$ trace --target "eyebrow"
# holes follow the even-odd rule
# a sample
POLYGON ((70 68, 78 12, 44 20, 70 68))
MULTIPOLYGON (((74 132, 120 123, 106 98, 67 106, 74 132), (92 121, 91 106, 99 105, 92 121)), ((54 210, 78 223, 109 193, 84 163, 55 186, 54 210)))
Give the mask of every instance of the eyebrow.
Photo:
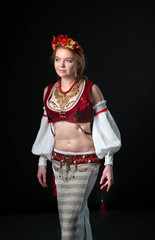
MULTIPOLYGON (((73 57, 66 57, 68 58, 64 58, 67 59, 73 59, 73 57)), ((55 57, 55 58, 59 58, 60 60, 60 57, 56 56, 55 57)))

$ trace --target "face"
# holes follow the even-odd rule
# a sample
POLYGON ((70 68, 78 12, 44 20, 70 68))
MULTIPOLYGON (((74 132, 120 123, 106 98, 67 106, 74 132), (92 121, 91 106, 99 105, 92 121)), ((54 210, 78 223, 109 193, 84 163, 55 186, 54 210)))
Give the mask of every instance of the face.
POLYGON ((67 78, 75 78, 77 75, 77 63, 72 53, 69 49, 60 47, 56 51, 54 62, 54 65, 56 73, 62 78, 62 77, 67 78))

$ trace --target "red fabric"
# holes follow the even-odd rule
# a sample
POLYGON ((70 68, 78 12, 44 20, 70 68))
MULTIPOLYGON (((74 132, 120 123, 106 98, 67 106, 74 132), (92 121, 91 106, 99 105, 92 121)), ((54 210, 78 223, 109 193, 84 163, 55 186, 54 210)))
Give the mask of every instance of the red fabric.
POLYGON ((90 162, 96 163, 98 161, 96 153, 92 154, 91 153, 86 155, 74 155, 58 153, 53 150, 52 153, 52 158, 56 161, 62 162, 65 163, 65 158, 66 156, 70 156, 73 162, 73 163, 80 164, 86 164, 90 162))
POLYGON ((57 196, 57 193, 55 181, 55 177, 53 175, 52 181, 53 195, 56 196, 57 196))
POLYGON ((52 108, 48 106, 47 101, 50 99, 52 90, 55 84, 52 84, 48 85, 48 89, 46 94, 45 96, 44 103, 45 107, 48 117, 48 122, 52 122, 52 123, 60 121, 67 121, 73 123, 80 123, 91 122, 92 113, 93 111, 90 96, 90 89, 94 83, 87 80, 85 80, 85 87, 80 99, 78 100, 74 106, 74 107, 71 106, 70 108, 66 109, 57 110, 52 108))
POLYGON ((101 110, 96 113, 95 113, 94 117, 95 116, 99 114, 108 110, 108 108, 104 108, 106 109, 101 110))

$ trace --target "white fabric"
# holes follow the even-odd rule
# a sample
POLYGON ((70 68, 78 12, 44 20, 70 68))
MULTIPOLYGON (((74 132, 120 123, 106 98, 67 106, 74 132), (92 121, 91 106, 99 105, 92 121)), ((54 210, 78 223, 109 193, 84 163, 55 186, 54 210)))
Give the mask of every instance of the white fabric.
POLYGON ((67 152, 69 151, 65 152, 67 151, 62 151, 55 149, 53 150, 56 152, 61 154, 65 154, 69 155, 67 154, 72 155, 84 155, 91 154, 95 154, 95 151, 83 152, 67 152))
POLYGON ((43 156, 43 155, 39 157, 38 166, 45 166, 46 168, 47 164, 47 160, 46 156, 43 156))
MULTIPOLYGON (((100 165, 99 163, 92 169, 90 174, 88 180, 84 194, 82 203, 80 211, 78 215, 77 229, 76 232, 76 240, 84 240, 84 233, 86 229, 86 240, 93 240, 91 227, 89 217, 89 210, 87 204, 88 199, 92 190, 94 186, 99 172, 100 165)), ((62 154, 81 155, 83 155, 84 153, 82 152, 70 152, 62 151, 55 149, 54 150, 54 151, 62 154)), ((57 172, 54 167, 54 164, 52 164, 52 168, 55 176, 56 181, 56 185, 59 181, 58 179, 57 181, 57 172)), ((70 201, 74 197, 69 193, 69 189, 68 191, 68 195, 67 197, 65 196, 65 201, 69 201, 66 198, 70 198, 70 201)), ((63 200, 58 197, 59 196, 59 192, 58 187, 57 185, 57 196, 60 200, 60 201, 64 201, 63 200)), ((75 181, 74 183, 71 179, 70 181, 72 181, 71 185, 76 186, 75 181)), ((79 191, 78 190, 74 188, 75 193, 76 192, 79 191)), ((77 176, 76 174, 74 180, 78 177, 77 176)), ((91 152, 86 152, 85 153, 86 154, 88 154, 91 152)), ((62 216, 60 215, 59 216, 62 220, 62 216)), ((83 177, 84 179, 84 176, 81 176, 81 178, 83 177)), ((59 200, 58 199, 58 204, 59 202, 59 200)), ((70 211, 69 216, 71 213, 70 211)), ((92 153, 96 153, 94 152, 92 152, 92 153)), ((66 238, 69 239, 71 238, 66 238)), ((74 192, 73 193, 74 196, 74 192)))
MULTIPOLYGON (((32 147, 32 153, 41 157, 39 159, 39 164, 37 165, 42 166, 40 165, 46 166, 47 162, 47 160, 51 160, 51 155, 54 145, 54 138, 53 134, 51 130, 52 125, 48 123, 48 118, 44 116, 43 116, 41 120, 40 128, 37 135, 34 143, 32 147)), ((47 115, 45 108, 44 109, 44 115, 47 115)))
MULTIPOLYGON (((105 161, 104 165, 108 164, 113 165, 113 154, 117 152, 120 149, 121 145, 121 138, 119 130, 109 110, 105 110, 107 111, 102 112, 95 116, 94 117, 92 133, 93 140, 96 152, 97 155, 99 159, 103 159, 105 156, 105 161)), ((96 113, 106 108, 106 102, 105 100, 101 102, 100 102, 94 106, 93 107, 94 113, 96 113)))
POLYGON ((87 205, 87 201, 90 194, 95 184, 98 174, 99 170, 99 166, 92 171, 89 177, 85 193, 83 201, 81 208, 80 213, 78 217, 77 232, 77 240, 83 240, 84 238, 84 228, 86 231, 86 240, 93 240, 92 234, 91 227, 89 219, 89 210, 87 205))

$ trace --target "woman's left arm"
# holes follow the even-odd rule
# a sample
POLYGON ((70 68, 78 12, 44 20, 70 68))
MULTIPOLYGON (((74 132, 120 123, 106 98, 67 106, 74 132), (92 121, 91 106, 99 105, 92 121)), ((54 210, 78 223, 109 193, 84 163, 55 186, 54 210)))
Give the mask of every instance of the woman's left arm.
POLYGON ((118 151, 121 146, 121 140, 119 131, 117 126, 115 122, 106 105, 106 102, 100 90, 96 84, 94 84, 91 89, 90 95, 91 97, 94 112, 93 131, 92 136, 93 134, 93 139, 96 152, 97 155, 99 159, 101 159, 105 158, 105 164, 104 162, 105 167, 102 174, 101 181, 100 179, 101 189, 107 188, 107 193, 114 181, 113 174, 113 154, 118 151))

